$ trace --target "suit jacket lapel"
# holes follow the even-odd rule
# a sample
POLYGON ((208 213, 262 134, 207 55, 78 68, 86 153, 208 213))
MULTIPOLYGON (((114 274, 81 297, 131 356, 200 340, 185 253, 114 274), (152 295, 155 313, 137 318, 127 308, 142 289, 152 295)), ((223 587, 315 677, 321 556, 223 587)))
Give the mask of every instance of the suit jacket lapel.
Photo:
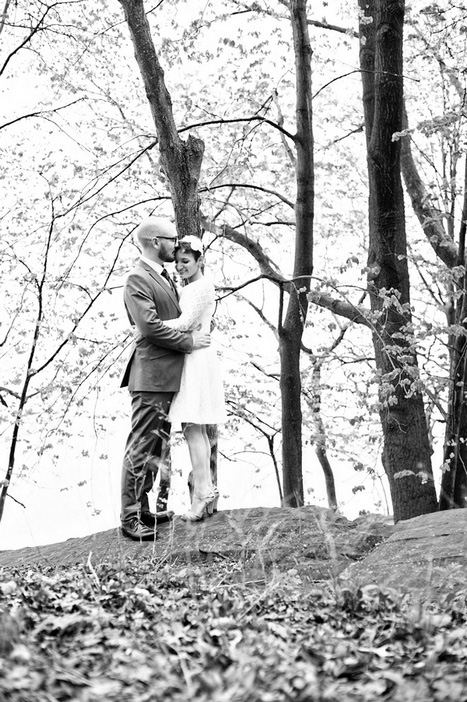
POLYGON ((172 300, 176 305, 179 312, 180 312, 179 301, 175 292, 170 285, 170 283, 166 280, 159 274, 150 266, 145 262, 140 260, 139 264, 163 290, 165 292, 169 294, 172 300))

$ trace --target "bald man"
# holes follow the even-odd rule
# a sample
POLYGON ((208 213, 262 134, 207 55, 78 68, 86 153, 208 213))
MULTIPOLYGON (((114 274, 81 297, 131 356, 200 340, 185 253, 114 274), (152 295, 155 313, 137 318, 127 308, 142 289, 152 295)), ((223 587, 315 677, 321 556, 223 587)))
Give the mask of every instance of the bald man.
POLYGON ((131 397, 132 409, 131 430, 127 442, 123 461, 121 522, 123 535, 134 540, 151 540, 155 538, 157 515, 150 512, 148 496, 158 471, 163 468, 170 428, 167 416, 174 393, 179 391, 185 353, 210 345, 210 336, 205 334, 176 331, 164 325, 163 321, 178 317, 181 312, 176 291, 168 277, 163 264, 174 261, 174 251, 177 241, 176 228, 168 219, 149 217, 140 223, 135 232, 135 240, 141 251, 141 259, 125 281, 124 302, 130 322, 135 328, 135 340, 121 385, 128 387, 131 397))

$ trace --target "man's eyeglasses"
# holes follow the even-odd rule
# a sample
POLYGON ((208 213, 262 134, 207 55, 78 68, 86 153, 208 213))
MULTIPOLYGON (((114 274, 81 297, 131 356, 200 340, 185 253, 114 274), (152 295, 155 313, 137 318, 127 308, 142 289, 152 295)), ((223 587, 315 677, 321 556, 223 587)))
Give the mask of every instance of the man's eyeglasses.
POLYGON ((154 241, 156 239, 164 239, 172 241, 176 243, 178 241, 178 237, 172 237, 164 236, 158 235, 160 236, 153 237, 152 241, 154 241))

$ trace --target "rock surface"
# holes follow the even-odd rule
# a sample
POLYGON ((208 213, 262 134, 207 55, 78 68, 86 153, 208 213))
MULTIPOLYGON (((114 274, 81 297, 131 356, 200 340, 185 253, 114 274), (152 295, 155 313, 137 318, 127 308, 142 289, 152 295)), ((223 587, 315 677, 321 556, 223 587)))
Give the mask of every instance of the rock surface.
POLYGON ((428 514, 397 523, 393 529, 392 535, 361 561, 350 566, 343 572, 343 579, 348 579, 360 584, 376 583, 396 589, 402 593, 410 593, 422 599, 428 599, 437 593, 454 593, 457 589, 467 586, 467 509, 458 509, 428 514))
POLYGON ((393 525, 391 518, 380 515, 367 515, 352 521, 330 510, 312 506, 294 509, 280 508, 256 508, 221 511, 203 522, 188 525, 177 517, 172 523, 159 526, 157 541, 139 543, 123 538, 117 529, 42 547, 0 552, 0 568, 15 570, 37 565, 52 568, 90 563, 94 565, 110 562, 134 560, 144 556, 157 568, 161 563, 196 564, 225 559, 241 566, 231 577, 262 578, 274 567, 284 571, 294 569, 307 583, 332 579, 343 584, 350 582, 362 586, 373 582, 424 599, 441 592, 452 592, 467 585, 467 510, 456 510, 424 515, 393 525))
POLYGON ((228 558, 242 563, 250 571, 263 571, 274 565, 282 570, 294 568, 312 580, 322 580, 337 575, 352 562, 361 558, 389 536, 394 528, 389 517, 373 515, 350 521, 328 509, 308 506, 300 508, 255 508, 220 511, 201 523, 189 524, 176 517, 172 523, 158 526, 158 541, 137 543, 122 537, 119 530, 115 529, 81 538, 70 539, 65 542, 41 547, 0 552, 0 568, 21 568, 37 564, 53 567, 90 562, 94 564, 119 559, 138 559, 142 554, 160 562, 197 563, 218 558, 228 558))

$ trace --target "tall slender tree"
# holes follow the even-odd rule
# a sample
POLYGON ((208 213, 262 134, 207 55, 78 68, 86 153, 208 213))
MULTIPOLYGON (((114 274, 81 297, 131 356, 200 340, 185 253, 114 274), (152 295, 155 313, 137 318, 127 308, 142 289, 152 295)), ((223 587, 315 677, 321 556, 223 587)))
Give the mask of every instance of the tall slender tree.
POLYGON ((362 16, 360 22, 361 49, 360 54, 369 182, 369 222, 368 289, 374 321, 372 336, 379 378, 380 412, 384 441, 382 461, 389 481, 396 521, 436 510, 438 506, 431 465, 431 453, 422 396, 418 388, 419 371, 415 347, 411 339, 412 328, 404 203, 400 162, 400 142, 392 137, 401 130, 403 110, 403 46, 404 0, 359 0, 362 16))
POLYGON ((295 254, 293 276, 294 284, 290 292, 286 315, 279 325, 279 347, 281 362, 281 374, 280 381, 282 408, 282 436, 283 490, 285 504, 289 506, 301 506, 304 500, 302 470, 302 425, 300 359, 302 339, 308 304, 307 298, 313 266, 314 179, 314 155, 311 58, 312 52, 307 22, 306 0, 290 0, 289 7, 293 34, 296 80, 296 129, 295 141, 296 153, 296 185, 297 189, 295 209, 296 224, 295 237, 295 254))

